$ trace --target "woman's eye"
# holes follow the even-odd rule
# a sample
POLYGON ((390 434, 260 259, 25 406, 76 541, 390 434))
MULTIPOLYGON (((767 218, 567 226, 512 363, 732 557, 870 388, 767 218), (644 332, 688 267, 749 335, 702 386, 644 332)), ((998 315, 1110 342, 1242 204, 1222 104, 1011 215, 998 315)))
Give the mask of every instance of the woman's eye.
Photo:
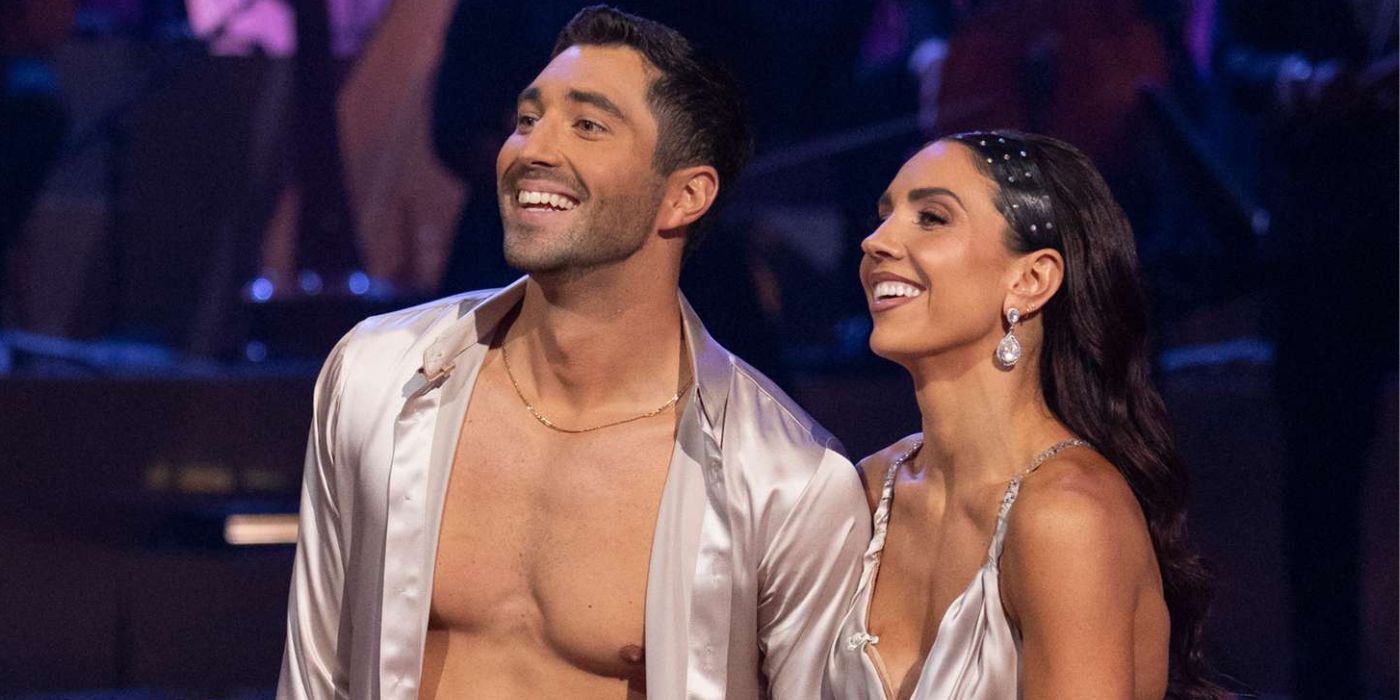
POLYGON ((943 225, 947 223, 947 219, 934 212, 925 210, 918 213, 918 225, 926 227, 938 225, 943 225))

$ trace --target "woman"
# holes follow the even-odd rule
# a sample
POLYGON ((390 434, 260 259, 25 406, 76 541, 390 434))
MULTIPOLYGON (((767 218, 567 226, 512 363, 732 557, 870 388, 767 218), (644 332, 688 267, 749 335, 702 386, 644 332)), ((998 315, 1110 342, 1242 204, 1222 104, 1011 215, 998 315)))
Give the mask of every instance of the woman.
POLYGON ((1145 316, 1131 230, 1099 174, 1080 151, 1052 138, 1008 132, 960 134, 931 143, 905 164, 879 202, 880 225, 863 243, 862 281, 873 317, 872 350, 908 369, 914 381, 924 429, 861 462, 876 526, 856 596, 829 659, 826 696, 842 699, 1100 698, 1225 697, 1206 680, 1198 643, 1206 596, 1204 572, 1184 541, 1186 475, 1173 446, 1161 398, 1149 383, 1145 316))

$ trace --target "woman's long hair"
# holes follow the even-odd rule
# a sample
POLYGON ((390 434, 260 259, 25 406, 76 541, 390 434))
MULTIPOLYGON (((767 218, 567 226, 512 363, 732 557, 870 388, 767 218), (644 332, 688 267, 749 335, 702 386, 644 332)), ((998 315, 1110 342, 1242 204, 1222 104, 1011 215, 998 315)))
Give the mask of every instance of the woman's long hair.
POLYGON ((1007 245, 1018 253, 1053 248, 1065 258, 1064 286, 1042 307, 1044 343, 1040 351, 1041 389, 1049 408, 1057 418, 1106 457, 1127 480, 1145 515, 1161 573, 1171 626, 1168 697, 1193 700, 1230 697, 1211 681, 1202 650, 1202 629, 1210 595, 1209 576, 1187 540, 1185 513, 1189 478, 1171 436, 1165 406, 1151 382, 1145 296, 1140 280, 1131 226, 1092 162, 1073 146, 1052 138, 1010 131, 966 133, 947 138, 974 150, 979 167, 999 185, 994 203, 1009 224, 1007 245))

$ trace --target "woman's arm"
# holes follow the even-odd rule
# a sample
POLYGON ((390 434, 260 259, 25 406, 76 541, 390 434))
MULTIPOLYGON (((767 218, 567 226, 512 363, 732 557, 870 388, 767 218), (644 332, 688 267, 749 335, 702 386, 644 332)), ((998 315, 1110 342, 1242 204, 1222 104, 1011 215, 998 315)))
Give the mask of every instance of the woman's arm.
POLYGON ((1130 489, 1112 466, 1091 452, 1052 461, 1025 481, 1010 518, 1002 560, 1001 581, 1008 617, 1019 627, 1023 640, 1024 698, 1133 698, 1135 693, 1135 618, 1140 598, 1156 579, 1156 564, 1144 517, 1130 489))

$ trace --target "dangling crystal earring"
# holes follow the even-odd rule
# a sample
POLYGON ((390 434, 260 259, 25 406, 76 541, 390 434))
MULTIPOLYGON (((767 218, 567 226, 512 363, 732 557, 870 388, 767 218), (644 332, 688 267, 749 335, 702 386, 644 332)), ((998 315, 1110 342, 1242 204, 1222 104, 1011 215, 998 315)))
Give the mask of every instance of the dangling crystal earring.
POLYGON ((1007 311, 1006 318, 1009 325, 1008 332, 998 344, 995 355, 1000 364, 1007 369, 1014 367, 1021 357, 1023 352, 1022 345, 1014 334, 1015 328, 1020 319, 1020 311, 1013 307, 1007 311))

